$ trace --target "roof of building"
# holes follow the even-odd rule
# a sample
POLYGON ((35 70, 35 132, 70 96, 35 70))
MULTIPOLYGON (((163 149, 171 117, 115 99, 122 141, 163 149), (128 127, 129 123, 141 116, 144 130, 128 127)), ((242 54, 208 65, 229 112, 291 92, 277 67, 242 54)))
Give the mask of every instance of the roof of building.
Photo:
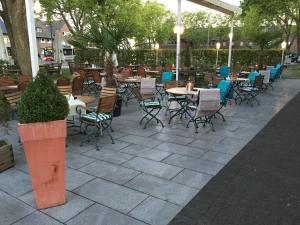
MULTIPOLYGON (((58 30, 62 30, 61 29, 64 25, 65 24, 64 21, 53 21, 51 26, 45 21, 42 21, 38 19, 35 20, 36 26, 36 28, 40 28, 41 30, 41 32, 36 32, 36 37, 39 38, 46 38, 50 39, 51 37, 51 28, 52 26, 52 38, 56 37, 55 36, 55 32, 58 30)), ((0 29, 2 30, 3 34, 7 34, 7 30, 3 20, 1 18, 0 20, 0 29)))

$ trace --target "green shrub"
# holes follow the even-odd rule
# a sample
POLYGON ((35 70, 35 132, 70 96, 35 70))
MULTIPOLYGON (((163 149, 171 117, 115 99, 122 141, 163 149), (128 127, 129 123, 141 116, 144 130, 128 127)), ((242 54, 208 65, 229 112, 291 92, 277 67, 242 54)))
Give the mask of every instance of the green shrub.
POLYGON ((6 126, 10 116, 9 113, 9 105, 5 98, 4 94, 0 90, 0 125, 2 125, 6 126))
POLYGON ((23 93, 20 101, 17 107, 18 111, 19 118, 21 123, 26 123, 45 122, 65 119, 68 115, 69 109, 68 103, 66 97, 61 94, 56 86, 50 78, 46 76, 44 72, 39 72, 39 73, 34 82, 31 82, 23 93))

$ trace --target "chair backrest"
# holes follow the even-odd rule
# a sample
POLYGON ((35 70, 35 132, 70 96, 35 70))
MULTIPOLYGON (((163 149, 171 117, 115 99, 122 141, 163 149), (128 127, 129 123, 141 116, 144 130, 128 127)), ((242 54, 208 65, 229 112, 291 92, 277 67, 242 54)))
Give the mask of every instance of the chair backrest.
POLYGON ((264 76, 260 75, 261 76, 256 76, 253 84, 253 87, 255 87, 259 89, 262 89, 264 78, 264 76))
POLYGON ((216 88, 212 89, 201 89, 201 90, 199 94, 199 103, 197 109, 197 115, 201 115, 202 112, 213 112, 217 111, 220 107, 220 89, 216 88))
POLYGON ((262 76, 264 76, 263 84, 264 82, 264 84, 268 84, 270 79, 270 71, 268 70, 262 70, 260 71, 259 71, 262 76))
POLYGON ((86 70, 82 69, 84 68, 79 68, 77 71, 79 74, 85 78, 86 76, 86 70))
POLYGON ((62 95, 68 95, 72 93, 72 86, 70 85, 66 85, 68 86, 57 86, 57 87, 62 95))
POLYGON ((15 85, 15 82, 13 78, 9 76, 4 76, 0 77, 0 86, 8 86, 15 85))
POLYGON ((58 85, 56 86, 69 86, 70 85, 70 81, 66 79, 60 78, 62 79, 58 79, 56 84, 58 85))
POLYGON ((101 89, 100 96, 100 97, 105 96, 107 96, 116 95, 117 91, 117 88, 104 87, 101 89))
POLYGON ((73 94, 77 95, 82 94, 83 89, 84 85, 84 77, 80 75, 75 77, 74 77, 72 81, 72 94, 73 94))
POLYGON ((101 79, 100 72, 98 71, 92 71, 92 76, 95 83, 101 83, 101 79))
POLYGON ((140 89, 135 87, 135 88, 132 89, 132 91, 133 95, 137 98, 139 102, 142 101, 143 101, 143 97, 140 91, 140 89))
POLYGON ((279 72, 279 68, 275 68, 275 67, 271 69, 270 72, 270 80, 273 81, 274 81, 277 76, 278 76, 279 72))
POLYGON ((255 71, 253 71, 249 73, 251 74, 248 75, 248 79, 253 82, 254 80, 255 82, 255 78, 261 74, 255 71))
POLYGON ((225 78, 229 77, 230 73, 230 67, 226 66, 221 66, 219 72, 220 72, 220 76, 224 78, 225 78))
POLYGON ((141 66, 139 68, 138 66, 137 75, 143 77, 146 75, 145 70, 145 68, 141 66))
POLYGON ((164 72, 162 73, 161 82, 164 83, 165 83, 169 81, 173 80, 173 72, 164 72))
POLYGON ((22 75, 18 77, 19 82, 23 82, 28 83, 31 81, 32 81, 32 76, 28 75, 22 75))
POLYGON ((9 104, 10 108, 15 109, 16 109, 17 103, 20 101, 21 97, 21 92, 13 92, 15 93, 6 94, 5 97, 7 101, 9 104))
POLYGON ((217 86, 218 89, 220 89, 220 98, 221 102, 225 104, 227 103, 227 99, 230 99, 231 97, 229 91, 230 91, 231 83, 229 80, 222 80, 222 82, 221 80, 217 86))
POLYGON ((166 65, 165 68, 166 73, 167 72, 171 72, 172 70, 172 66, 170 65, 166 65))
POLYGON ((171 88, 180 87, 184 87, 186 86, 185 83, 184 83, 180 81, 172 80, 174 81, 170 81, 166 83, 165 83, 164 87, 166 90, 171 88))
POLYGON ((156 90, 156 78, 141 78, 141 93, 144 94, 154 94, 156 90))
POLYGON ((155 70, 160 72, 161 74, 163 70, 163 67, 160 65, 157 65, 155 68, 155 70))
POLYGON ((123 76, 128 77, 132 75, 132 71, 131 68, 123 68, 122 72, 121 73, 123 76))
POLYGON ((97 110, 96 109, 97 114, 100 113, 111 113, 113 112, 116 101, 116 94, 112 94, 114 95, 107 95, 103 96, 101 95, 99 99, 97 110))

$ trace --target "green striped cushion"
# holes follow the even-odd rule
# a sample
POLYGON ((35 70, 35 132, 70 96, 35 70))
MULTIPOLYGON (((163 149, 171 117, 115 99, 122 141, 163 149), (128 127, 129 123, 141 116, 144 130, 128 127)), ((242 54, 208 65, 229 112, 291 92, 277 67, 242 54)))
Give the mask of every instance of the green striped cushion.
POLYGON ((168 98, 168 101, 183 100, 187 99, 186 98, 185 96, 171 96, 168 98))
POLYGON ((100 113, 99 113, 97 117, 97 114, 94 112, 93 112, 82 116, 81 119, 84 120, 92 122, 99 122, 111 119, 111 115, 110 114, 100 113))
POLYGON ((152 100, 148 101, 147 100, 142 102, 141 101, 140 105, 146 107, 160 107, 160 105, 161 107, 160 102, 156 101, 150 101, 152 100))

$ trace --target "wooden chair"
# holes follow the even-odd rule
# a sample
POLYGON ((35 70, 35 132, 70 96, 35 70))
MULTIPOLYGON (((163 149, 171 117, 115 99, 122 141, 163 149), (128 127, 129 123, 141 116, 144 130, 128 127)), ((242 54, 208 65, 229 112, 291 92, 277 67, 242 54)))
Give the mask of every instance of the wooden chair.
POLYGON ((0 77, 0 86, 10 86, 15 85, 15 82, 13 78, 9 76, 4 76, 0 77))
MULTIPOLYGON (((84 132, 87 136, 87 141, 89 142, 92 136, 95 142, 97 151, 99 151, 99 147, 96 138, 103 134, 103 130, 104 132, 105 130, 111 139, 113 145, 114 144, 114 140, 111 134, 111 125, 113 117, 113 113, 115 105, 116 99, 116 94, 112 95, 100 96, 100 98, 96 110, 86 109, 86 110, 91 112, 84 115, 80 117, 81 124, 81 128, 84 124, 85 127, 84 132), (89 126, 93 126, 97 128, 97 132, 96 133, 94 132, 88 133, 88 127, 91 127, 89 126)), ((85 139, 84 138, 79 146, 83 146, 85 139)))
POLYGON ((141 66, 139 68, 138 66, 137 74, 138 76, 145 77, 146 73, 145 72, 145 68, 141 66))
POLYGON ((6 94, 5 97, 9 105, 12 116, 13 118, 14 116, 14 115, 17 111, 17 105, 21 98, 21 92, 13 92, 15 93, 6 94))
POLYGON ((72 81, 72 94, 75 95, 82 95, 83 90, 84 86, 84 77, 80 75, 75 77, 74 77, 72 81))
POLYGON ((47 67, 47 71, 48 75, 52 75, 55 74, 60 75, 62 64, 63 63, 55 63, 51 64, 48 64, 47 67))
POLYGON ((57 87, 62 95, 70 95, 72 92, 72 86, 70 85, 66 86, 57 86, 57 87))
POLYGON ((58 85, 56 86, 69 86, 70 85, 70 81, 66 79, 58 79, 56 84, 58 85))
POLYGON ((140 108, 142 109, 145 114, 139 122, 140 126, 145 118, 147 121, 144 126, 144 130, 146 128, 150 121, 154 120, 153 119, 158 123, 160 123, 163 128, 164 126, 164 125, 160 119, 157 116, 161 110, 162 108, 162 106, 159 100, 154 100, 154 98, 148 98, 150 97, 145 98, 142 94, 138 88, 133 88, 132 92, 133 92, 139 103, 140 108))
POLYGON ((117 93, 117 88, 115 88, 103 87, 100 93, 100 97, 105 96, 109 96, 118 94, 117 93))
POLYGON ((93 81, 92 85, 95 93, 98 93, 99 89, 100 91, 102 87, 101 80, 100 72, 98 71, 93 71, 91 72, 93 80, 93 81))

